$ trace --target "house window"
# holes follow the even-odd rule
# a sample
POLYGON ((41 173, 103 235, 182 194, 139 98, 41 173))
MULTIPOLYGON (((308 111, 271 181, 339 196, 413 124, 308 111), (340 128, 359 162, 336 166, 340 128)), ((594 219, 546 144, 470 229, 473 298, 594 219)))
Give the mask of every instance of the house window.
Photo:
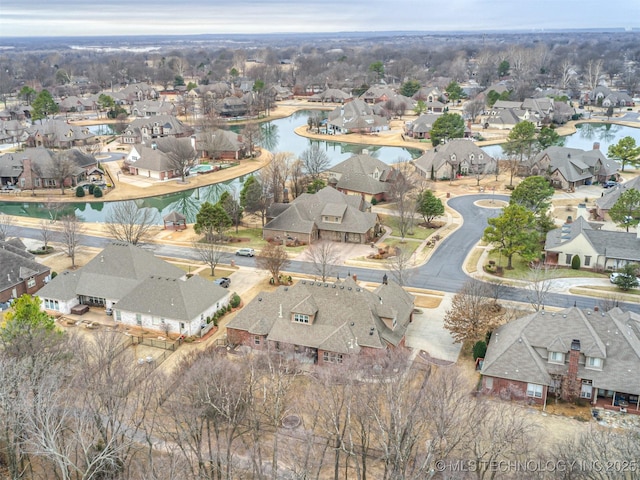
POLYGON ((591 256, 585 256, 584 259, 584 266, 590 266, 591 258, 591 256))
POLYGON ((120 310, 116 310, 115 313, 115 317, 116 321, 122 321, 122 315, 120 310))
POLYGON ((343 361, 343 355, 325 351, 324 353, 323 351, 323 361, 327 363, 342 363, 343 361))
POLYGON ((538 398, 542 398, 543 385, 539 385, 530 383, 528 383, 527 388, 527 396, 532 397, 538 398))
POLYGON ((136 323, 137 325, 141 325, 142 323, 142 318, 140 313, 136 313, 136 323))
POLYGON ((603 359, 595 357, 587 357, 585 367, 586 368, 601 370, 603 365, 603 359))
POLYGON ((36 282, 35 278, 32 277, 27 280, 27 286, 28 288, 32 288, 35 287, 36 283, 36 282))
POLYGON ((308 324, 310 319, 309 315, 300 314, 294 313, 294 319, 293 317, 294 322, 308 324))
POLYGON ((580 397, 583 398, 590 399, 592 398, 592 394, 593 388, 591 381, 587 381, 589 382, 583 382, 582 386, 581 387, 580 397))
POLYGON ((260 345, 261 341, 261 337, 257 335, 255 336, 254 337, 254 344, 256 345, 260 345))
POLYGON ((566 254, 566 258, 565 262, 568 266, 569 265, 571 264, 571 260, 572 256, 571 254, 566 254))
POLYGON ((549 352, 548 359, 549 362, 552 363, 564 364, 564 353, 558 352, 549 352))

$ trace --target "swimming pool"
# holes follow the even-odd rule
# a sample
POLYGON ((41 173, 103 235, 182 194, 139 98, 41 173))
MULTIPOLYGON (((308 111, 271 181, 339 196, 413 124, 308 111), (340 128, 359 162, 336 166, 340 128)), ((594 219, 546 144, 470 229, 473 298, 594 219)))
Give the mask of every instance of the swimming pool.
POLYGON ((212 166, 208 164, 199 164, 189 169, 190 173, 194 173, 209 172, 213 170, 213 166, 212 166))

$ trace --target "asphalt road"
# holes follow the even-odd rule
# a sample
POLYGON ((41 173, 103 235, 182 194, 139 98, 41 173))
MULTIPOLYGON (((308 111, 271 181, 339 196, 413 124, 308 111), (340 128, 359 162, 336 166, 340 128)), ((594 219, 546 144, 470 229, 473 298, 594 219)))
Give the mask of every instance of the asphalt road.
MULTIPOLYGON (((449 200, 449 206, 459 212, 464 220, 462 226, 442 241, 427 263, 410 271, 407 281, 407 286, 453 293, 457 292, 469 278, 463 270, 463 264, 469 252, 480 239, 487 224, 487 219, 498 215, 501 210, 479 207, 473 204, 479 200, 510 200, 506 196, 486 194, 460 196, 449 200)), ((592 308, 598 304, 598 299, 567 294, 549 293, 544 305, 564 308, 576 305, 582 308, 592 308)), ((191 248, 160 244, 148 244, 142 247, 152 249, 156 255, 185 259, 198 260, 198 256, 191 248)), ((384 271, 357 267, 341 267, 337 274, 343 279, 349 274, 356 275, 361 281, 381 282, 384 271)), ((528 290, 512 287, 501 287, 500 299, 527 303, 528 290)), ((311 262, 292 261, 286 270, 297 273, 314 274, 311 262)), ((80 244, 88 246, 102 248, 112 240, 106 238, 82 235, 80 244)), ((238 256, 227 254, 222 263, 234 260, 239 266, 255 266, 255 258, 238 256)), ((20 229, 20 236, 39 239, 39 229, 24 227, 20 229)), ((619 306, 624 309, 640 313, 640 304, 620 302, 619 306)))

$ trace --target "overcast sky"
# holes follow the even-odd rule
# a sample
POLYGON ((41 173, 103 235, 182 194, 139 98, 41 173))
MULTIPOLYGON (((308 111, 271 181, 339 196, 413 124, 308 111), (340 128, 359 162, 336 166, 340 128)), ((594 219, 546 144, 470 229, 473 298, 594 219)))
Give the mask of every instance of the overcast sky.
POLYGON ((419 31, 484 30, 532 30, 580 28, 640 28, 640 0, 490 0, 278 0, 109 0, 0 0, 0 37, 121 35, 150 34, 192 34, 387 31, 415 30, 419 31))

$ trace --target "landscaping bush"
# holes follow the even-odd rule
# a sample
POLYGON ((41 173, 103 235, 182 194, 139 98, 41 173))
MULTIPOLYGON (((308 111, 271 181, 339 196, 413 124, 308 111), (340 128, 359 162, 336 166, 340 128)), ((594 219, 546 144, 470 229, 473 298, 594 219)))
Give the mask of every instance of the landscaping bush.
POLYGON ((93 194, 95 198, 101 198, 103 195, 102 189, 100 188, 95 188, 93 194))
POLYGON ((88 187, 88 193, 90 194, 94 194, 95 189, 95 185, 91 184, 89 184, 88 187))
POLYGON ((487 344, 483 341, 477 341, 473 346, 473 357, 475 361, 479 358, 484 358, 486 353, 487 348, 487 344))
POLYGON ((515 186, 513 185, 507 185, 504 187, 508 190, 514 190, 515 188, 515 186))
POLYGON ((57 272, 53 271, 51 274, 51 279, 55 278, 57 276, 57 272))
POLYGON ((378 202, 376 198, 372 198, 370 203, 374 206, 377 205, 378 202))
POLYGON ((234 294, 230 300, 230 304, 232 308, 236 308, 240 305, 241 301, 241 299, 239 295, 235 293, 234 294))
POLYGON ((77 186, 75 193, 76 197, 80 198, 85 196, 85 192, 83 187, 81 186, 77 186))
POLYGON ((581 266, 580 258, 578 255, 574 255, 572 258, 571 263, 571 268, 575 270, 579 270, 581 266))

